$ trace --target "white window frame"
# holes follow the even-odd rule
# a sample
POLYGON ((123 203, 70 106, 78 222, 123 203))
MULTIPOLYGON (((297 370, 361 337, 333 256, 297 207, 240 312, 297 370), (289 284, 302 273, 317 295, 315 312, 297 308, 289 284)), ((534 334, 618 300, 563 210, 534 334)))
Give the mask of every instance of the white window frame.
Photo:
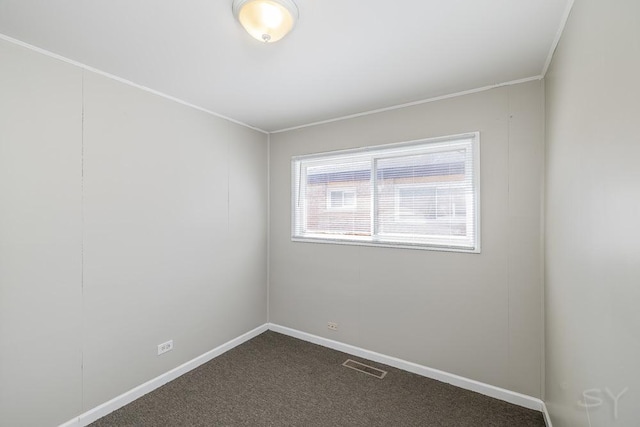
MULTIPOLYGON (((373 246, 383 247, 473 253, 481 253, 480 154, 480 132, 472 132, 463 134, 416 140, 406 142, 297 156, 292 156, 291 195, 291 240, 295 242, 303 242, 373 246), (408 153, 415 147, 417 153, 426 146, 431 150, 447 151, 457 143, 468 144, 471 140, 472 156, 467 161, 472 170, 471 179, 474 193, 468 196, 473 200, 467 203, 467 213, 470 205, 473 214, 467 214, 467 229, 473 229, 473 244, 469 246, 469 237, 464 236, 422 236, 430 238, 430 242, 418 242, 404 241, 393 241, 394 235, 389 233, 378 233, 374 210, 377 203, 376 173, 378 160, 391 158, 383 154, 384 150, 406 149, 408 153), (347 157, 361 154, 365 155, 372 152, 371 179, 371 236, 337 235, 328 235, 304 232, 303 227, 307 222, 306 206, 302 202, 305 198, 305 185, 299 184, 307 181, 306 170, 301 163, 316 160, 330 160, 334 158, 338 161, 347 157), (439 242, 460 240, 460 245, 440 243, 439 242), (302 209, 295 209, 300 202, 302 209), (296 212, 300 214, 296 219, 296 212)), ((391 154, 391 157, 397 156, 402 157, 409 154, 391 154)), ((398 239, 404 236, 395 235, 398 239)), ((434 182, 434 188, 439 186, 434 182)), ((336 190, 343 189, 336 186, 336 190)), ((415 184, 422 186, 426 184, 415 184)))

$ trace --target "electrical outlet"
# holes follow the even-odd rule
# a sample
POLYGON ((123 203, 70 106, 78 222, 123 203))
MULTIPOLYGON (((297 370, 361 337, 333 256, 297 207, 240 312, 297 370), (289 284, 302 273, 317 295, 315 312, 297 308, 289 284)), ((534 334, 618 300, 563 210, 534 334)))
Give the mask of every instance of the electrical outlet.
POLYGON ((337 331, 338 329, 338 324, 334 322, 329 322, 328 321, 327 326, 329 330, 337 331))
POLYGON ((173 350, 173 340, 170 340, 166 342, 158 345, 158 355, 160 355, 169 351, 173 350))

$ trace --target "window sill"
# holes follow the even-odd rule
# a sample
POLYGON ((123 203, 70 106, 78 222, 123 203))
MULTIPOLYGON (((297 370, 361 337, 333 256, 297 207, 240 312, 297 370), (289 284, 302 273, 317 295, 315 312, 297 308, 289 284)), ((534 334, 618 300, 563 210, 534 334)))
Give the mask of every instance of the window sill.
POLYGON ((291 242, 312 243, 329 244, 376 247, 406 249, 421 250, 445 252, 452 252, 477 254, 481 253, 480 247, 476 248, 471 248, 444 246, 429 246, 422 244, 399 243, 387 242, 373 242, 369 240, 344 239, 336 238, 332 239, 328 238, 321 238, 307 237, 291 236, 291 242))

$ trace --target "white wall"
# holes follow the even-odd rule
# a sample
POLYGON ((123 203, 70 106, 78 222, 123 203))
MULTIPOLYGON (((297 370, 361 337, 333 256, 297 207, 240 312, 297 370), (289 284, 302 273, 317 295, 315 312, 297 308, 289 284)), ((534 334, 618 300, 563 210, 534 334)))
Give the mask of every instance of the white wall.
MULTIPOLYGON (((640 2, 633 0, 576 0, 546 79, 547 144, 546 255, 546 400, 554 426, 638 426, 640 422, 640 251, 637 244, 640 239, 640 139, 638 135, 640 106, 640 2), (602 403, 587 410, 577 402, 584 401, 583 392, 589 389, 602 403), (605 388, 615 396, 628 389, 618 400, 618 419, 614 414, 614 405, 605 388)), ((599 401, 590 399, 588 403, 596 405, 599 401)))
POLYGON ((541 397, 542 357, 541 210, 543 157, 543 86, 537 81, 420 105, 271 135, 270 162, 270 322, 333 339, 537 397, 541 397), (482 254, 474 254, 293 242, 290 238, 291 156, 326 151, 470 132, 481 131, 482 254), (338 332, 327 331, 327 320, 339 323, 338 332))
POLYGON ((0 240, 0 421, 9 425, 55 425, 69 419, 266 322, 267 140, 266 135, 0 40, 0 240), (156 345, 172 338, 176 349, 158 358, 156 345))
POLYGON ((82 235, 81 174, 82 130, 82 91, 81 70, 74 67, 16 47, 0 41, 0 424, 13 426, 52 425, 70 418, 81 411, 81 393, 82 315, 81 286, 82 272, 81 251, 82 235))

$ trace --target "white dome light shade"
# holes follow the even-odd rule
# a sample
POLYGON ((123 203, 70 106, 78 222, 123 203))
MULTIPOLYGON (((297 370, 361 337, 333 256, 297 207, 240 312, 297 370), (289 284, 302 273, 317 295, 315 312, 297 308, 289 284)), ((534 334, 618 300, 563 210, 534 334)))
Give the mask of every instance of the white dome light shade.
POLYGON ((298 16, 298 10, 296 5, 290 0, 234 0, 233 5, 233 13, 241 24, 251 36, 260 41, 267 42, 274 42, 279 40, 289 33, 294 26, 298 16))

